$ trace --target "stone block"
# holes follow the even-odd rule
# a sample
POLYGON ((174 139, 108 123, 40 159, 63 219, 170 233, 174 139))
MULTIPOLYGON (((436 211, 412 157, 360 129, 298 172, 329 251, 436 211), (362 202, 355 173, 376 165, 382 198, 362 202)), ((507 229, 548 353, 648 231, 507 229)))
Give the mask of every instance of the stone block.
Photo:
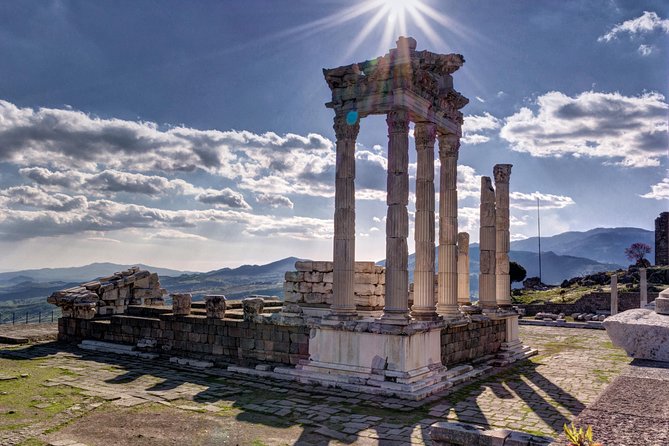
POLYGON ((321 272, 305 272, 304 275, 304 279, 306 282, 315 283, 319 283, 323 281, 323 273, 321 272))
POLYGON ((333 283, 334 277, 334 276, 333 272, 328 272, 323 274, 323 282, 326 283, 333 283))
POLYGON ((377 284, 379 281, 379 276, 378 274, 370 273, 359 273, 355 275, 355 283, 358 284, 377 284))
POLYGON ((312 287, 312 292, 317 293, 328 293, 332 292, 333 288, 333 284, 331 283, 327 283, 321 282, 319 283, 314 283, 312 287))
POLYGON ((285 273, 284 278, 286 282, 298 282, 304 280, 304 272, 294 271, 289 271, 285 273))
POLYGON ((173 302, 173 314, 182 316, 185 315, 189 315, 191 311, 192 295, 189 293, 179 293, 175 294, 171 294, 173 302))
POLYGON ((658 314, 652 310, 642 309, 636 309, 623 312, 605 319, 603 324, 612 342, 626 351, 628 355, 634 358, 669 362, 669 316, 658 314))
POLYGON ((298 303, 302 301, 302 293, 296 292, 284 292, 284 298, 285 302, 292 303, 298 303))
POLYGON ((224 295, 205 295, 205 305, 207 318, 216 319, 222 319, 225 317, 226 307, 226 299, 224 295))
POLYGON ((261 298, 247 298, 242 300, 243 315, 244 321, 253 321, 263 312, 264 306, 264 300, 261 298))
POLYGON ((301 293, 311 293, 312 291, 313 286, 312 283, 304 282, 300 282, 298 286, 298 291, 301 293))
POLYGON ((309 272, 313 270, 313 262, 311 261, 298 261, 295 263, 295 267, 297 271, 305 272, 309 271, 309 272))
POLYGON ((324 273, 328 273, 333 271, 333 262, 323 261, 314 261, 316 262, 312 262, 312 264, 313 270, 319 272, 324 273))

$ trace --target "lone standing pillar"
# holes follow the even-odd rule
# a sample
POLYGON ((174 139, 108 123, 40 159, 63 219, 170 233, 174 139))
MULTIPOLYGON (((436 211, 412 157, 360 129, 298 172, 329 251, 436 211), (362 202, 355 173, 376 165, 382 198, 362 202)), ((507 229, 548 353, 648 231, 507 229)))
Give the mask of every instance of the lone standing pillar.
POLYGON ((334 120, 334 128, 337 140, 336 145, 335 202, 334 230, 333 269, 333 303, 331 307, 331 314, 336 317, 348 318, 356 316, 356 309, 354 297, 355 268, 355 144, 359 129, 359 121, 352 123, 348 122, 346 113, 338 112, 334 120))
POLYGON ((457 250, 458 248, 457 265, 458 291, 457 301, 459 305, 470 305, 469 262, 469 234, 466 232, 460 232, 458 235, 457 250))
POLYGON ((389 112, 387 116, 387 122, 389 135, 388 158, 387 191, 386 256, 386 292, 384 312, 382 318, 389 321, 408 322, 408 311, 408 212, 409 178, 408 174, 409 122, 408 112, 400 109, 389 112))
POLYGON ((495 261, 496 289, 496 299, 498 307, 510 307, 512 303, 510 295, 509 253, 510 247, 510 223, 509 200, 509 182, 512 164, 498 164, 494 166, 495 192, 496 205, 495 210, 496 242, 496 257, 495 261))
POLYGON ((457 212, 458 205, 457 200, 457 162, 460 139, 457 134, 439 134, 440 176, 440 202, 438 262, 438 296, 437 313, 448 319, 456 319, 462 316, 458 307, 457 296, 457 235, 458 231, 457 212))
POLYGON ((611 310, 610 312, 612 316, 618 314, 618 286, 617 288, 618 283, 617 276, 614 271, 611 277, 611 310))
POLYGON ((411 313, 414 318, 421 320, 431 320, 437 317, 434 299, 435 249, 435 199, 434 176, 434 147, 436 135, 436 125, 426 122, 420 122, 415 124, 414 133, 417 155, 416 194, 415 238, 414 304, 411 313))
POLYGON ((496 280, 495 276, 496 268, 496 239, 495 216, 495 194, 490 177, 482 176, 481 181, 480 226, 480 264, 479 287, 479 304, 483 310, 494 311, 497 309, 496 293, 496 280))
POLYGON ((640 274, 640 308, 644 308, 648 303, 647 277, 647 272, 646 268, 640 268, 639 272, 640 274))

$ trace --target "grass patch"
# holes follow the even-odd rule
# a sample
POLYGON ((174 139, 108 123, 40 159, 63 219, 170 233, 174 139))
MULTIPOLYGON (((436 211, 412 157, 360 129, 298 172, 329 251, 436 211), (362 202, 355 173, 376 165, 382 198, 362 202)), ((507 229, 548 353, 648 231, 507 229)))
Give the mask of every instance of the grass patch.
POLYGON ((571 303, 575 302, 585 295, 594 291, 593 287, 578 287, 565 288, 557 287, 544 291, 526 290, 522 290, 520 296, 513 296, 514 303, 524 304, 537 303, 571 303))
POLYGON ((29 376, 12 380, 0 382, 0 430, 13 430, 36 423, 49 421, 52 417, 80 403, 85 399, 80 390, 67 386, 54 386, 48 387, 41 385, 49 380, 64 376, 77 375, 70 371, 49 367, 39 367, 45 363, 45 359, 22 360, 0 359, 0 370, 5 374, 19 376, 24 373, 29 376))

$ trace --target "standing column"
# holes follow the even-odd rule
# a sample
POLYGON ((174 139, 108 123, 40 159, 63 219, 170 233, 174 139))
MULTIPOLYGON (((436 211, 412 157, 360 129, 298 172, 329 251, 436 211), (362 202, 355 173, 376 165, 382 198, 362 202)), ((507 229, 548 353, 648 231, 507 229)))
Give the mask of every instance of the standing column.
POLYGON ((511 286, 509 270, 510 228, 509 195, 509 182, 512 164, 498 164, 494 166, 495 192, 496 203, 495 214, 496 238, 496 260, 495 264, 496 284, 496 299, 498 307, 511 307, 511 301, 510 292, 511 286))
POLYGON ((436 125, 428 122, 420 122, 415 124, 414 133, 417 155, 416 194, 415 237, 414 303, 411 314, 415 318, 421 320, 431 320, 437 317, 434 299, 435 286, 434 282, 435 268, 435 199, 434 176, 434 147, 436 135, 436 125))
POLYGON ((483 310, 494 311, 497 309, 496 295, 496 281, 495 277, 496 265, 496 240, 495 217, 495 194, 490 177, 482 176, 481 181, 480 226, 480 264, 479 287, 479 304, 483 310))
POLYGON ((470 305, 469 260, 469 234, 466 232, 458 233, 457 244, 458 253, 457 258, 457 281, 458 285, 457 300, 459 305, 470 305))
POLYGON ((407 322, 409 318, 408 313, 408 213, 407 209, 409 189, 408 164, 409 130, 409 121, 408 112, 404 110, 395 110, 388 113, 387 120, 389 141, 388 148, 387 200, 388 206, 386 228, 386 292, 383 319, 392 322, 407 322))
POLYGON ((647 272, 646 268, 640 268, 639 272, 640 274, 640 308, 644 308, 648 303, 647 279, 647 272))
POLYGON ((336 147, 335 197, 333 270, 333 303, 331 307, 331 314, 336 317, 346 318, 356 316, 356 309, 354 295, 355 270, 355 144, 359 129, 359 121, 357 120, 352 124, 348 122, 346 113, 338 112, 334 120, 334 128, 337 140, 336 147))
POLYGON ((460 143, 458 134, 439 134, 440 178, 440 202, 438 264, 438 297, 437 312, 448 319, 455 319, 461 316, 458 306, 457 299, 457 235, 458 231, 457 212, 458 207, 457 200, 457 163, 458 151, 460 143))
POLYGON ((614 272, 611 277, 611 307, 610 312, 612 316, 618 313, 618 280, 616 273, 614 272))

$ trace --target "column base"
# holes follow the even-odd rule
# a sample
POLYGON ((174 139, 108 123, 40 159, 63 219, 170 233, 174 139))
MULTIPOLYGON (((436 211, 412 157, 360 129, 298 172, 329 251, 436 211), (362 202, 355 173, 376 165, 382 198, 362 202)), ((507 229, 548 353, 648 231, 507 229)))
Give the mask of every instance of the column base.
POLYGON ((443 318, 436 313, 436 308, 432 307, 423 308, 414 306, 411 311, 410 315, 413 319, 423 321, 435 321, 440 320, 443 318))
POLYGON ((447 305, 442 304, 438 304, 436 308, 437 313, 441 316, 446 320, 452 320, 459 319, 463 317, 463 315, 459 308, 457 304, 447 305))
POLYGON ((383 323, 387 324, 398 325, 405 325, 411 322, 411 318, 408 312, 396 312, 388 311, 384 310, 383 314, 381 316, 378 320, 383 323))

